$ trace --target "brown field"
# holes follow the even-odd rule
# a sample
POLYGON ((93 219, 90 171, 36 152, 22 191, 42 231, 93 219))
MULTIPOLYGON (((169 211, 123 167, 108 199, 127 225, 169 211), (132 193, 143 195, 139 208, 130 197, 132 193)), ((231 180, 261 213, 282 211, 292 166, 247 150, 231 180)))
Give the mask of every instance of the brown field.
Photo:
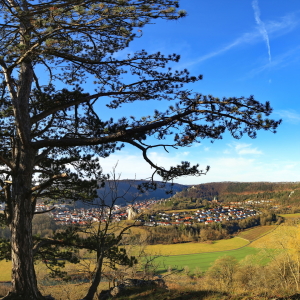
POLYGON ((276 228, 276 225, 270 225, 268 226, 261 226, 250 229, 239 233, 238 236, 238 237, 243 238, 250 241, 251 242, 259 238, 268 233, 276 228))

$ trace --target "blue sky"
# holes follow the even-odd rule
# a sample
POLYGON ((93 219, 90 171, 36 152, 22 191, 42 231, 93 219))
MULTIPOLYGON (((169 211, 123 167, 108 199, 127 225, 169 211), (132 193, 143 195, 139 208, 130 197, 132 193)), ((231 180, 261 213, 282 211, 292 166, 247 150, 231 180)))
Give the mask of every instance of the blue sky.
MULTIPOLYGON (((158 150, 149 154, 153 161, 165 167, 179 163, 183 160, 187 160, 204 168, 210 164, 211 170, 204 176, 179 178, 176 182, 187 184, 198 184, 207 182, 230 181, 300 181, 300 30, 300 0, 242 0, 218 0, 202 1, 186 0, 181 2, 181 8, 187 10, 189 16, 177 21, 160 21, 143 28, 143 36, 132 43, 125 52, 133 52, 139 49, 145 49, 148 53, 160 51, 165 54, 176 53, 181 54, 181 61, 176 65, 177 69, 188 68, 193 75, 203 74, 203 80, 186 87, 203 94, 211 94, 217 97, 244 96, 254 95, 256 100, 261 102, 270 101, 274 111, 272 117, 276 119, 282 118, 283 122, 275 135, 270 132, 258 132, 257 139, 251 139, 246 136, 239 140, 233 139, 229 134, 225 134, 223 139, 211 143, 208 139, 194 146, 166 152, 158 150)), ((145 178, 151 176, 151 170, 143 160, 140 151, 131 147, 125 147, 122 151, 101 160, 104 171, 108 173, 117 162, 117 171, 124 178, 145 178)), ((163 103, 143 102, 135 107, 135 114, 149 114, 156 108, 163 108, 163 103)), ((124 113, 128 112, 129 106, 124 108, 124 113)))

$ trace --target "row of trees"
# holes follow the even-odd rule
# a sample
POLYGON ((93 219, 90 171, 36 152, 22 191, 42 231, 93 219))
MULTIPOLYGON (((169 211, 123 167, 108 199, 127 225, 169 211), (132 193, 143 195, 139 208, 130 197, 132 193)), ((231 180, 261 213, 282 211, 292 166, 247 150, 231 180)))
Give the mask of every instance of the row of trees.
MULTIPOLYGON (((170 226, 144 227, 147 232, 145 240, 146 239, 147 244, 167 244, 187 242, 197 242, 210 241, 229 238, 233 235, 242 230, 261 225, 281 224, 282 218, 278 217, 274 214, 270 213, 266 213, 260 215, 247 218, 242 220, 232 221, 227 221, 220 223, 214 223, 206 225, 197 223, 187 226, 183 224, 170 226)), ((130 239, 125 241, 128 243, 134 242, 135 240, 140 238, 141 234, 137 234, 136 236, 132 235, 130 239)))
MULTIPOLYGON (((41 237, 49 237, 53 235, 53 231, 55 231, 62 228, 62 226, 56 224, 54 220, 49 216, 44 214, 42 215, 37 215, 33 218, 32 231, 33 235, 38 235, 41 237)), ((4 228, 0 228, 0 238, 9 239, 10 237, 10 231, 8 227, 2 227, 4 228)))
POLYGON ((277 203, 284 204, 298 205, 300 198, 300 183, 272 183, 264 182, 260 183, 252 182, 247 183, 245 182, 221 182, 219 183, 214 183, 202 184, 192 188, 186 189, 178 193, 173 201, 178 203, 183 200, 198 199, 201 201, 207 200, 211 201, 215 198, 223 202, 241 202, 249 200, 273 200, 277 203))

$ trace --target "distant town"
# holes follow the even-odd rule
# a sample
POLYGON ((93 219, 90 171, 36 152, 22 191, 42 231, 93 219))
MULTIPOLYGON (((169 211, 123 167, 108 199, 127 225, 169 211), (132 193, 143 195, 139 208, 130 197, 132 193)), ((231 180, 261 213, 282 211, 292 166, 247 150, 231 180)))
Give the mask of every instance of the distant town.
MULTIPOLYGON (((219 223, 224 221, 239 220, 258 215, 260 212, 252 208, 246 208, 240 205, 247 206, 243 203, 233 202, 227 205, 215 205, 215 207, 206 209, 199 209, 176 212, 176 211, 169 212, 159 211, 151 212, 151 207, 155 204, 159 203, 161 204, 169 199, 162 199, 160 200, 147 200, 138 202, 133 205, 122 206, 118 205, 114 205, 110 212, 106 209, 102 209, 99 207, 75 208, 66 204, 56 204, 53 206, 42 204, 37 204, 35 212, 40 213, 48 211, 48 213, 54 220, 57 224, 64 225, 73 224, 84 225, 93 222, 106 222, 109 218, 113 222, 119 222, 122 220, 135 219, 139 222, 141 222, 146 226, 167 226, 183 224, 186 225, 191 225, 197 223, 209 224, 214 223, 219 223)), ((4 209, 4 207, 0 205, 0 209, 4 209)))

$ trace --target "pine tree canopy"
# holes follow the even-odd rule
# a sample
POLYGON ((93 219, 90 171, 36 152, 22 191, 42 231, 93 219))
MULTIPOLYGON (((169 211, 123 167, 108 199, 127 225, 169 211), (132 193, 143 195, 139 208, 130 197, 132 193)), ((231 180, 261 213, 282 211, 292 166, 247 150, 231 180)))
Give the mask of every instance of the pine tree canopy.
POLYGON ((49 186, 62 178, 71 179, 67 166, 72 165, 78 175, 92 176, 91 171, 97 162, 92 159, 95 155, 105 157, 127 144, 133 145, 141 150, 144 157, 164 179, 171 179, 180 175, 199 174, 198 166, 190 167, 188 162, 168 170, 155 165, 147 156, 147 150, 157 146, 147 144, 146 137, 155 137, 161 146, 166 136, 173 136, 172 146, 187 146, 202 138, 219 139, 226 129, 237 139, 246 133, 251 137, 256 137, 256 131, 260 129, 275 131, 278 122, 263 118, 262 114, 268 116, 272 111, 268 103, 262 104, 256 101, 252 96, 248 98, 228 98, 220 99, 191 92, 184 85, 201 79, 201 76, 191 76, 187 70, 173 71, 167 67, 168 63, 179 61, 179 56, 175 54, 165 56, 160 53, 148 54, 144 49, 122 59, 115 58, 115 54, 129 46, 130 42, 137 37, 136 32, 156 18, 177 19, 185 15, 184 11, 177 11, 178 1, 124 1, 1 1, 1 32, 0 63, 2 68, 1 77, 1 136, 2 142, 1 161, 5 167, 2 171, 7 182, 16 168, 13 148, 20 144, 33 149, 36 155, 34 172, 38 175, 40 184, 33 187, 33 193, 39 193, 46 188, 49 195, 49 186), (171 102, 167 111, 154 111, 153 115, 138 119, 133 116, 125 116, 117 120, 108 117, 102 118, 100 105, 103 103, 113 110, 127 103, 149 100, 163 100, 171 102), (94 83, 94 90, 85 91, 83 86, 94 83), (107 96, 110 101, 106 103, 107 96))

